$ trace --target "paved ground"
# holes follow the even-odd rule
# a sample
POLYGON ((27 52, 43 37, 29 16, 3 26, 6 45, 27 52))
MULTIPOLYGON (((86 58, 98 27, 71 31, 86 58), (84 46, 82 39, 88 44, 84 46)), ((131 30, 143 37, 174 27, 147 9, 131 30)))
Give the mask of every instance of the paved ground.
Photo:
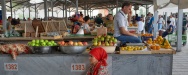
POLYGON ((182 51, 180 52, 176 52, 178 53, 174 54, 173 65, 173 75, 188 75, 188 45, 187 45, 183 47, 182 46, 182 51))

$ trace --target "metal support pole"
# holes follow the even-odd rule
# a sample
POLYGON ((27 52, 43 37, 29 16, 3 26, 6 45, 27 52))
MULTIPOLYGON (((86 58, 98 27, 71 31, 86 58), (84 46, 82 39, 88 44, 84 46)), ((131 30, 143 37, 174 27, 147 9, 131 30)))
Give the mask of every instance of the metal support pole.
POLYGON ((165 12, 165 30, 167 27, 167 12, 165 12))
POLYGON ((71 16, 70 12, 71 13, 70 8, 69 7, 69 16, 71 16))
POLYGON ((146 5, 146 14, 148 14, 149 10, 148 5, 146 5))
MULTIPOLYGON (((178 7, 178 20, 177 31, 178 29, 177 33, 178 31, 177 38, 177 44, 176 51, 179 52, 181 51, 182 43, 182 28, 183 14, 183 9, 181 9, 178 7)), ((180 0, 178 0, 178 6, 180 5, 180 0)))
POLYGON ((5 29, 7 21, 6 14, 6 4, 5 0, 0 0, 1 2, 2 12, 2 16, 3 28, 5 31, 6 27, 5 29))
POLYGON ((47 13, 48 12, 47 5, 47 0, 44 0, 44 20, 48 20, 48 19, 47 16, 48 18, 47 13))
POLYGON ((31 14, 30 5, 28 9, 29 11, 29 18, 31 18, 31 14))
POLYGON ((76 0, 76 14, 79 14, 78 9, 78 0, 76 0))
POLYGON ((23 20, 25 17, 25 13, 24 15, 25 11, 23 6, 23 20))
POLYGON ((89 15, 88 11, 89 7, 88 9, 88 5, 87 3, 86 9, 87 11, 86 12, 87 14, 85 16, 89 15))
POLYGON ((51 0, 51 4, 52 14, 52 19, 53 17, 53 0, 51 0))
POLYGON ((91 15, 92 11, 90 8, 90 18, 92 15, 92 13, 91 15))
POLYGON ((153 25, 154 29, 154 33, 152 34, 154 34, 154 38, 158 35, 156 34, 158 31, 158 27, 157 23, 158 17, 158 11, 155 11, 154 14, 154 21, 153 25))
POLYGON ((116 13, 118 13, 118 8, 119 4, 118 6, 118 0, 116 0, 116 13))
POLYGON ((35 18, 37 18, 37 7, 35 3, 35 18))
POLYGON ((12 4, 12 0, 10 0, 10 6, 11 16, 12 18, 13 14, 12 7, 13 9, 12 4))
POLYGON ((63 11, 62 9, 63 13, 63 18, 66 16, 64 15, 65 13, 64 14, 65 10, 65 5, 63 3, 63 11))
POLYGON ((86 8, 87 6, 85 2, 84 9, 84 14, 86 17, 86 8))
POLYGON ((16 18, 16 10, 14 10, 14 18, 16 18))
POLYGON ((64 9, 65 11, 65 15, 66 21, 65 21, 67 25, 68 18, 67 17, 67 0, 65 0, 65 9, 64 9))

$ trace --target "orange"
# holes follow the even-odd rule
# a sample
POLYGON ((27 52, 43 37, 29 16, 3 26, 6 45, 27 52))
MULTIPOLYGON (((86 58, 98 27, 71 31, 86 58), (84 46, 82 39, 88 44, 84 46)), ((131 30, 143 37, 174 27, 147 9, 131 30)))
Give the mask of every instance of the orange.
POLYGON ((156 50, 160 50, 160 46, 156 46, 156 50))

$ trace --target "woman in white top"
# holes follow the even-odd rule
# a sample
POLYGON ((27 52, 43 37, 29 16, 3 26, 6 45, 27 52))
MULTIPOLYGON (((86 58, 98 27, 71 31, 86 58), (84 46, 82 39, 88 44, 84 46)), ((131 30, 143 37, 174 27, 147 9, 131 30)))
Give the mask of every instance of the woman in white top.
POLYGON ((144 29, 144 25, 143 18, 140 18, 137 23, 138 25, 138 33, 141 33, 144 29))
POLYGON ((89 24, 90 20, 89 16, 85 16, 84 19, 85 23, 83 23, 84 34, 90 34, 91 29, 90 28, 89 24))
POLYGON ((160 15, 159 14, 158 25, 158 30, 161 30, 163 26, 164 20, 162 16, 160 15))

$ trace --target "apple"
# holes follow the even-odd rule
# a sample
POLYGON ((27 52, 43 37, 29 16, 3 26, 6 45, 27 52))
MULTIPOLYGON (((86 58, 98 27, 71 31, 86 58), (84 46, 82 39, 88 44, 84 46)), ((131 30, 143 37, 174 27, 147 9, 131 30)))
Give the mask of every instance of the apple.
POLYGON ((95 43, 92 44, 95 46, 97 46, 98 45, 96 41, 95 43))
POLYGON ((46 43, 44 42, 43 41, 41 45, 43 46, 46 46, 46 43))
POLYGON ((101 46, 101 42, 98 42, 98 46, 101 46))
POLYGON ((65 43, 63 40, 61 43, 62 46, 66 44, 65 43))
POLYGON ((34 44, 36 40, 32 40, 32 41, 34 44))
POLYGON ((72 46, 73 46, 74 41, 73 43, 73 41, 69 41, 69 43, 68 44, 72 46))
POLYGON ((37 43, 39 43, 39 40, 34 41, 37 43))
POLYGON ((31 43, 31 46, 35 46, 35 43, 31 43))
POLYGON ((98 38, 94 38, 93 42, 98 42, 98 38))
POLYGON ((76 42, 75 41, 73 45, 75 46, 78 46, 78 43, 76 42))
POLYGON ((86 42, 82 42, 84 46, 87 46, 89 44, 86 42))
POLYGON ((56 42, 55 44, 54 42, 53 46, 57 46, 56 42))
POLYGON ((49 40, 45 40, 43 41, 47 43, 48 41, 49 40))
POLYGON ((113 41, 114 40, 110 40, 109 43, 112 43, 113 41))
POLYGON ((109 44, 110 46, 114 46, 114 44, 112 43, 109 44))
POLYGON ((113 42, 116 43, 117 43, 117 39, 114 39, 113 42))
POLYGON ((80 46, 83 46, 82 42, 78 42, 79 47, 80 46))
POLYGON ((68 43, 65 43, 64 46, 68 46, 68 43))
POLYGON ((39 42, 44 42, 44 40, 39 40, 39 42))
POLYGON ((109 46, 109 43, 105 43, 105 46, 109 46))
POLYGON ((101 41, 104 41, 105 40, 104 37, 101 37, 101 41))
POLYGON ((56 43, 54 41, 50 41, 52 43, 56 43))
POLYGON ((98 36, 97 37, 97 38, 101 38, 101 35, 100 35, 98 36))
POLYGON ((112 37, 108 35, 107 36, 106 38, 110 39, 112 37))
POLYGON ((48 47, 49 46, 53 44, 51 42, 47 42, 48 47))
POLYGON ((101 46, 105 46, 105 43, 102 43, 101 46))
POLYGON ((105 41, 109 41, 111 39, 107 38, 106 39, 105 41))

